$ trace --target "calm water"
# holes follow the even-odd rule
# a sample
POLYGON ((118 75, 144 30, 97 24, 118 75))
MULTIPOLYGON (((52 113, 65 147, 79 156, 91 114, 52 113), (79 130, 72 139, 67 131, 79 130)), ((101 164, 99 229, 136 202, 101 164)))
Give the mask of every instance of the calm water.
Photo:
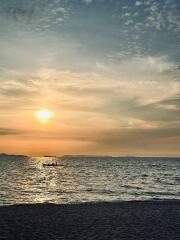
POLYGON ((57 158, 48 157, 38 158, 28 158, 24 159, 1 157, 0 162, 0 205, 6 204, 47 202, 58 203, 70 203, 90 201, 134 200, 157 199, 180 199, 180 159, 160 158, 102 158, 73 157, 57 158), (53 162, 58 161, 59 167, 43 167, 41 163, 53 162))

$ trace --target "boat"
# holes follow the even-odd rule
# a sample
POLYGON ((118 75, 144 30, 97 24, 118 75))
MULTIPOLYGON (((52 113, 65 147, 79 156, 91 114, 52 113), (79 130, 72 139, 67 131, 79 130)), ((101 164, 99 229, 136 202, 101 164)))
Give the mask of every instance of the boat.
POLYGON ((54 167, 58 166, 57 162, 55 163, 44 163, 42 164, 44 168, 45 167, 54 167))

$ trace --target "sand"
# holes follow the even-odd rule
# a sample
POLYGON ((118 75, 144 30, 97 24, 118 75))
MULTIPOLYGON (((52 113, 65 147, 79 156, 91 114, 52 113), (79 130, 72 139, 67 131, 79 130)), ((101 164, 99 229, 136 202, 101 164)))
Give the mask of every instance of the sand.
POLYGON ((0 239, 12 239, 17 240, 21 239, 26 240, 66 239, 71 240, 118 240, 122 239, 131 240, 149 240, 153 239, 162 240, 180 240, 180 200, 175 200, 173 201, 141 201, 102 203, 90 203, 65 205, 43 204, 25 205, 3 206, 0 207, 0 239))

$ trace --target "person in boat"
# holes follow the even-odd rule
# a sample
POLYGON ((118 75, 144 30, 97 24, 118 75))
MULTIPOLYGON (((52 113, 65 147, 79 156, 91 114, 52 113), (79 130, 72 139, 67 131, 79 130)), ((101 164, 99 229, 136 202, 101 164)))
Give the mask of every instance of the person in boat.
POLYGON ((43 162, 43 167, 48 166, 58 166, 57 162, 55 163, 46 163, 48 164, 44 163, 43 162))

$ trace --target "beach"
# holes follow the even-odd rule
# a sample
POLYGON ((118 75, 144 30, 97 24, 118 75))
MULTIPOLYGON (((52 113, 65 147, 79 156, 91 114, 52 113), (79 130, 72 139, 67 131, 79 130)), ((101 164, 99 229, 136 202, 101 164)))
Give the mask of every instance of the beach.
POLYGON ((132 239, 143 240, 159 239, 163 240, 176 240, 180 239, 180 200, 155 200, 153 201, 135 201, 113 202, 86 203, 76 204, 28 204, 5 206, 0 206, 0 239, 3 240, 7 239, 11 240, 13 239, 34 240, 45 239, 49 240, 53 239, 84 240, 119 240, 124 239, 128 240, 132 239))

